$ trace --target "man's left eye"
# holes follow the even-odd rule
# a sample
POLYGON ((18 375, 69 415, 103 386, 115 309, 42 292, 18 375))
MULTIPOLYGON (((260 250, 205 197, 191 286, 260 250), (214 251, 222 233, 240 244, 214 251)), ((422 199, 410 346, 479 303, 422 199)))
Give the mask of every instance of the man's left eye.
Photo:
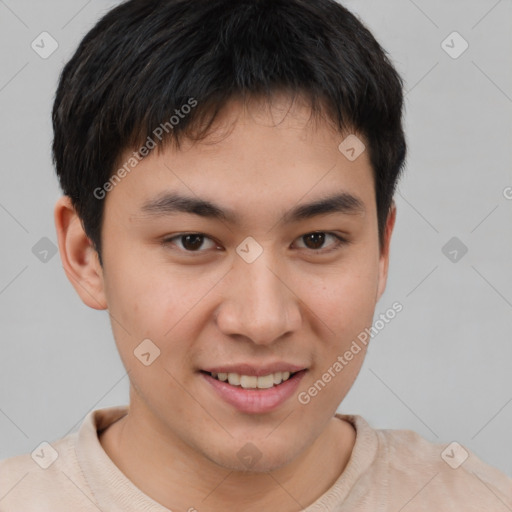
POLYGON ((332 233, 322 232, 313 232, 301 236, 299 239, 305 242, 306 248, 315 251, 319 251, 325 243, 327 237, 334 239, 334 243, 331 243, 327 251, 333 250, 337 248, 342 245, 348 243, 345 239, 339 236, 332 233))

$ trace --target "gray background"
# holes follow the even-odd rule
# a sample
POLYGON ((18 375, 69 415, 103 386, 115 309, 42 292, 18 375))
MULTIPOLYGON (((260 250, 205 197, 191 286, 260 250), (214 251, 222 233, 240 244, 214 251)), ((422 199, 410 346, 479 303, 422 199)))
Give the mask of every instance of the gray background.
MULTIPOLYGON (((457 441, 512 477, 512 269, 512 198, 512 145, 512 0, 433 1, 421 0, 348 0, 343 3, 358 14, 388 51, 406 82, 406 128, 409 147, 408 165, 397 195, 398 217, 392 245, 388 287, 375 312, 385 312, 396 300, 403 304, 404 310, 375 337, 358 380, 339 411, 362 414, 376 428, 410 428, 435 443, 457 441), (470 45, 456 60, 447 54, 440 43, 456 30, 470 45), (464 256, 454 263, 441 249, 454 236, 469 249, 464 256)), ((93 23, 116 2, 0 0, 0 129, 1 151, 0 229, 2 233, 0 279, 1 356, 0 361, 0 458, 31 451, 44 440, 51 442, 73 430, 91 409, 127 403, 128 380, 116 351, 107 313, 90 309, 82 303, 63 272, 59 255, 47 254, 45 263, 31 250, 44 236, 57 244, 52 209, 60 193, 50 158, 51 131, 50 112, 59 71, 93 23), (60 46, 48 59, 42 59, 30 45, 43 30, 49 32, 60 46)), ((461 48, 461 40, 447 39, 453 53, 461 48)))

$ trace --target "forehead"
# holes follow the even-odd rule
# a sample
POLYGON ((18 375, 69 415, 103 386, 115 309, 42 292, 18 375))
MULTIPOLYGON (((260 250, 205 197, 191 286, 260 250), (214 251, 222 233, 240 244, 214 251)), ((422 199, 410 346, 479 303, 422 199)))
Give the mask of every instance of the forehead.
MULTIPOLYGON (((273 99, 272 105, 262 102, 248 105, 237 101, 230 102, 215 121, 206 138, 195 142, 186 139, 179 149, 169 144, 153 150, 107 195, 107 203, 117 202, 129 194, 133 201, 122 201, 124 207, 129 207, 132 215, 154 212, 165 208, 165 196, 180 195, 182 199, 167 202, 167 206, 183 204, 183 197, 200 199, 216 205, 222 203, 229 212, 253 208, 267 208, 278 203, 292 205, 337 194, 345 195, 345 207, 351 200, 354 206, 371 209, 374 196, 373 173, 365 150, 353 161, 342 150, 350 132, 340 133, 328 123, 313 117, 309 106, 299 102, 291 103, 288 97, 273 99)), ((131 152, 124 155, 127 160, 131 152)))

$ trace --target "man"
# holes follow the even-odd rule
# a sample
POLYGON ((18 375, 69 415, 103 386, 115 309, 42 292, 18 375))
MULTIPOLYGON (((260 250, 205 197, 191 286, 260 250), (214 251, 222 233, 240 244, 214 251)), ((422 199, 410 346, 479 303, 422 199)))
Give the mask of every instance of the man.
POLYGON ((390 242, 396 216, 393 194, 406 156, 402 123, 402 82, 380 46, 362 23, 335 1, 259 0, 131 0, 113 9, 88 33, 61 75, 53 112, 55 165, 64 194, 55 205, 55 217, 61 257, 67 275, 83 302, 94 309, 109 309, 115 341, 130 378, 130 406, 90 412, 79 431, 42 449, 45 470, 25 455, 1 463, 0 510, 298 511, 303 510, 504 510, 512 505, 512 481, 472 455, 454 470, 441 457, 444 446, 430 444, 412 431, 375 431, 362 417, 335 414, 361 369, 368 342, 361 334, 371 326, 376 304, 386 287, 390 242))

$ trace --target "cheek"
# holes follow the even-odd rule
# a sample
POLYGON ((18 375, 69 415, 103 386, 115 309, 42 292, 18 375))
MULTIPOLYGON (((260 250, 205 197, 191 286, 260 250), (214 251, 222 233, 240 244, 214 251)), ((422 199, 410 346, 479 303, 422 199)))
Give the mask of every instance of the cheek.
POLYGON ((194 299, 194 289, 184 277, 172 272, 168 269, 154 264, 148 264, 144 258, 137 258, 132 255, 116 262, 106 273, 105 279, 107 298, 110 310, 119 320, 123 320, 128 324, 140 335, 149 331, 160 336, 166 333, 183 313, 194 299))
POLYGON ((317 333, 317 342, 311 348, 315 353, 315 363, 310 374, 301 387, 297 399, 303 407, 302 412, 304 421, 311 417, 331 417, 352 386, 362 366, 366 353, 367 345, 359 340, 358 336, 366 330, 372 323, 375 307, 375 292, 377 284, 378 271, 369 266, 362 266, 358 271, 337 272, 326 279, 309 281, 308 295, 310 299, 308 306, 320 321, 316 322, 319 329, 317 333))
POLYGON ((172 368, 190 352, 190 341, 197 338, 195 331, 203 328, 200 321, 193 322, 194 314, 202 310, 201 305, 207 297, 208 293, 219 279, 217 276, 179 272, 175 269, 160 264, 146 265, 132 257, 119 261, 106 272, 105 287, 109 309, 112 319, 112 328, 118 349, 124 362, 129 368, 133 363, 133 352, 143 339, 151 339, 161 352, 159 361, 172 368))
POLYGON ((317 278, 307 279, 307 286, 303 287, 305 302, 310 308, 326 325, 337 340, 345 340, 367 326, 372 321, 376 302, 376 293, 378 282, 378 266, 373 264, 365 264, 361 262, 357 265, 340 267, 326 275, 325 273, 317 278))

